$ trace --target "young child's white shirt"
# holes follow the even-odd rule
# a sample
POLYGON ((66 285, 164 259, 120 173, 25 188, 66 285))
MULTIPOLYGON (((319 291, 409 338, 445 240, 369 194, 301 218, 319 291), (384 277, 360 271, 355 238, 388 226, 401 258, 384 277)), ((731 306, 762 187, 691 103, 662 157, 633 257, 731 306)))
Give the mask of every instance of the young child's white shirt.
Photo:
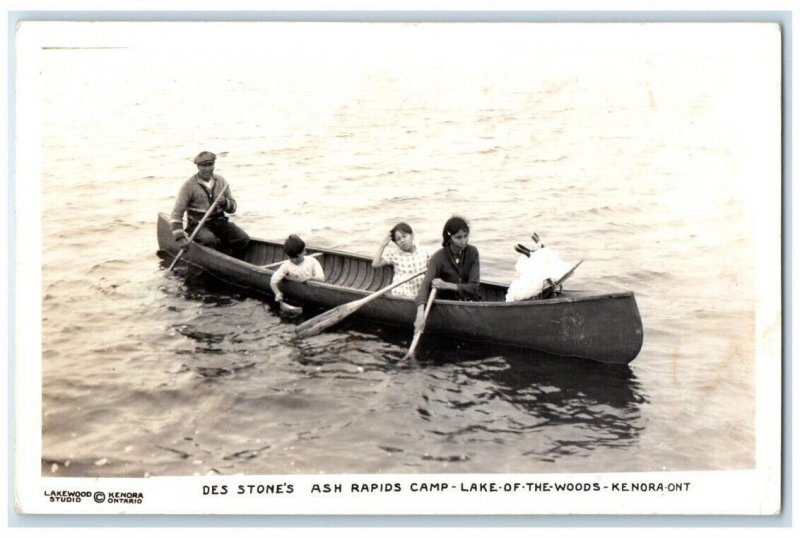
POLYGON ((320 263, 314 257, 306 256, 300 264, 295 264, 290 260, 286 260, 276 271, 271 278, 271 283, 278 283, 288 275, 303 280, 310 279, 325 280, 324 272, 320 263))

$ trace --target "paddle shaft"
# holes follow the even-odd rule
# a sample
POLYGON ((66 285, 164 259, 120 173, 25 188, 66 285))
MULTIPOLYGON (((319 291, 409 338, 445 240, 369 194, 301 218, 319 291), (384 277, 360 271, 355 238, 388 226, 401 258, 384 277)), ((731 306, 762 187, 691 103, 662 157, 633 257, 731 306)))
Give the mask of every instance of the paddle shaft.
POLYGON ((576 269, 585 261, 581 259, 566 273, 560 278, 556 281, 552 283, 552 285, 548 286, 541 291, 537 297, 541 297, 550 291, 554 290, 573 274, 576 269))
POLYGON ((319 315, 297 326, 296 331, 297 335, 301 337, 311 336, 320 332, 326 328, 337 323, 353 313, 366 304, 376 299, 391 290, 424 274, 425 270, 417 273, 381 289, 363 298, 341 305, 319 315))
MULTIPOLYGON (((347 304, 357 305, 360 307, 401 285, 425 274, 425 271, 421 271, 402 280, 393 283, 386 287, 371 294, 365 297, 347 304)), ((341 306, 347 306, 346 304, 341 306)))
POLYGON ((416 331, 414 335, 408 351, 404 357, 404 359, 413 356, 416 348, 424 330, 427 319, 435 299, 437 291, 437 288, 433 288, 428 299, 423 315, 422 322, 418 331, 416 331))
POLYGON ((207 220, 216 206, 222 198, 228 189, 228 185, 226 185, 203 216, 193 232, 188 239, 188 242, 186 246, 181 248, 168 269, 170 272, 185 252, 207 220))
POLYGON ((556 286, 562 283, 563 282, 572 275, 577 268, 582 264, 584 260, 581 260, 578 262, 565 274, 556 282, 555 283, 556 286))

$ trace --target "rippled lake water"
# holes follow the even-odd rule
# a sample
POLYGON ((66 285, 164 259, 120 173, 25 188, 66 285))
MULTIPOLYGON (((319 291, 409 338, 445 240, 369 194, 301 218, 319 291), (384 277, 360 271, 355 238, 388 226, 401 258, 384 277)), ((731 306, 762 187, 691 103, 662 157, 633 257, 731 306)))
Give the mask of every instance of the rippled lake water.
POLYGON ((239 31, 238 39, 219 29, 159 48, 133 30, 118 48, 65 47, 61 41, 42 51, 42 398, 42 470, 48 476, 139 476, 248 473, 517 473, 745 469, 755 465, 755 334, 754 205, 748 195, 758 164, 747 150, 760 134, 749 127, 772 93, 736 93, 753 71, 720 49, 696 51, 672 41, 633 48, 645 33, 581 48, 550 33, 529 41, 516 29, 494 43, 496 55, 461 52, 447 44, 425 50, 434 28, 423 25, 408 29, 344 33, 321 48, 289 32, 239 31), (234 220, 256 238, 279 239, 296 232, 313 245, 372 255, 392 223, 411 222, 421 243, 437 248, 443 222, 454 213, 466 216, 472 224, 471 242, 481 251, 483 278, 508 283, 514 276, 515 246, 535 231, 567 260, 585 259, 569 288, 635 292, 644 325, 644 349, 627 368, 425 337, 417 369, 399 363, 411 333, 349 321, 303 342, 293 338, 294 322, 278 315, 265 298, 232 288, 183 265, 171 274, 157 253, 156 214, 169 211, 180 184, 195 171, 191 158, 205 148, 220 154, 216 170, 230 181, 240 209, 234 220))

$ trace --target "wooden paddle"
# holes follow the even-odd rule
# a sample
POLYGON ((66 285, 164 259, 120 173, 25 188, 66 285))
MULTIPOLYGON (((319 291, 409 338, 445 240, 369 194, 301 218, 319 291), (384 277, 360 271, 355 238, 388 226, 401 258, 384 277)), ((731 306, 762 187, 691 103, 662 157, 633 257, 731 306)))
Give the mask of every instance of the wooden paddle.
POLYGON ((227 184, 226 186, 213 202, 189 238, 186 246, 181 248, 167 271, 171 271, 178 261, 188 249, 190 245, 218 203, 227 191, 229 186, 227 184))
POLYGON ((408 351, 401 360, 405 360, 414 356, 414 352, 416 348, 424 330, 428 315, 434 302, 438 288, 433 288, 428 299, 423 315, 422 322, 419 330, 415 331, 413 338, 408 351))
POLYGON ((315 317, 304 322, 296 327, 296 335, 303 338, 317 334, 323 330, 337 323, 352 314, 366 304, 376 299, 391 290, 424 274, 426 271, 421 271, 413 275, 392 284, 365 297, 336 307, 315 317))

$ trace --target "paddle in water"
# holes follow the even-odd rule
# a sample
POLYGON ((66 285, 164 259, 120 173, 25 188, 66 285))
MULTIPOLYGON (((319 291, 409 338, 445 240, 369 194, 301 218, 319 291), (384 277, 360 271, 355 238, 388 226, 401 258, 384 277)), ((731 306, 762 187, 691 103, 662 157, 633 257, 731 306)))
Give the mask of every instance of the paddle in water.
POLYGON ((427 319, 435 299, 437 291, 437 288, 433 288, 428 299, 423 315, 420 327, 414 334, 413 338, 408 351, 401 360, 405 360, 410 358, 414 359, 414 353, 424 330, 427 319))
POLYGON ((301 338, 312 336, 337 323, 355 312, 363 306, 383 295, 389 291, 407 282, 424 274, 425 270, 417 273, 394 283, 365 297, 336 307, 304 322, 296 327, 296 335, 301 338))
POLYGON ((202 218, 189 238, 186 246, 181 248, 168 269, 168 271, 171 271, 179 260, 188 249, 190 244, 191 244, 198 233, 203 226, 210 215, 219 202, 224 196, 228 188, 227 184, 226 186, 213 202, 202 218))

